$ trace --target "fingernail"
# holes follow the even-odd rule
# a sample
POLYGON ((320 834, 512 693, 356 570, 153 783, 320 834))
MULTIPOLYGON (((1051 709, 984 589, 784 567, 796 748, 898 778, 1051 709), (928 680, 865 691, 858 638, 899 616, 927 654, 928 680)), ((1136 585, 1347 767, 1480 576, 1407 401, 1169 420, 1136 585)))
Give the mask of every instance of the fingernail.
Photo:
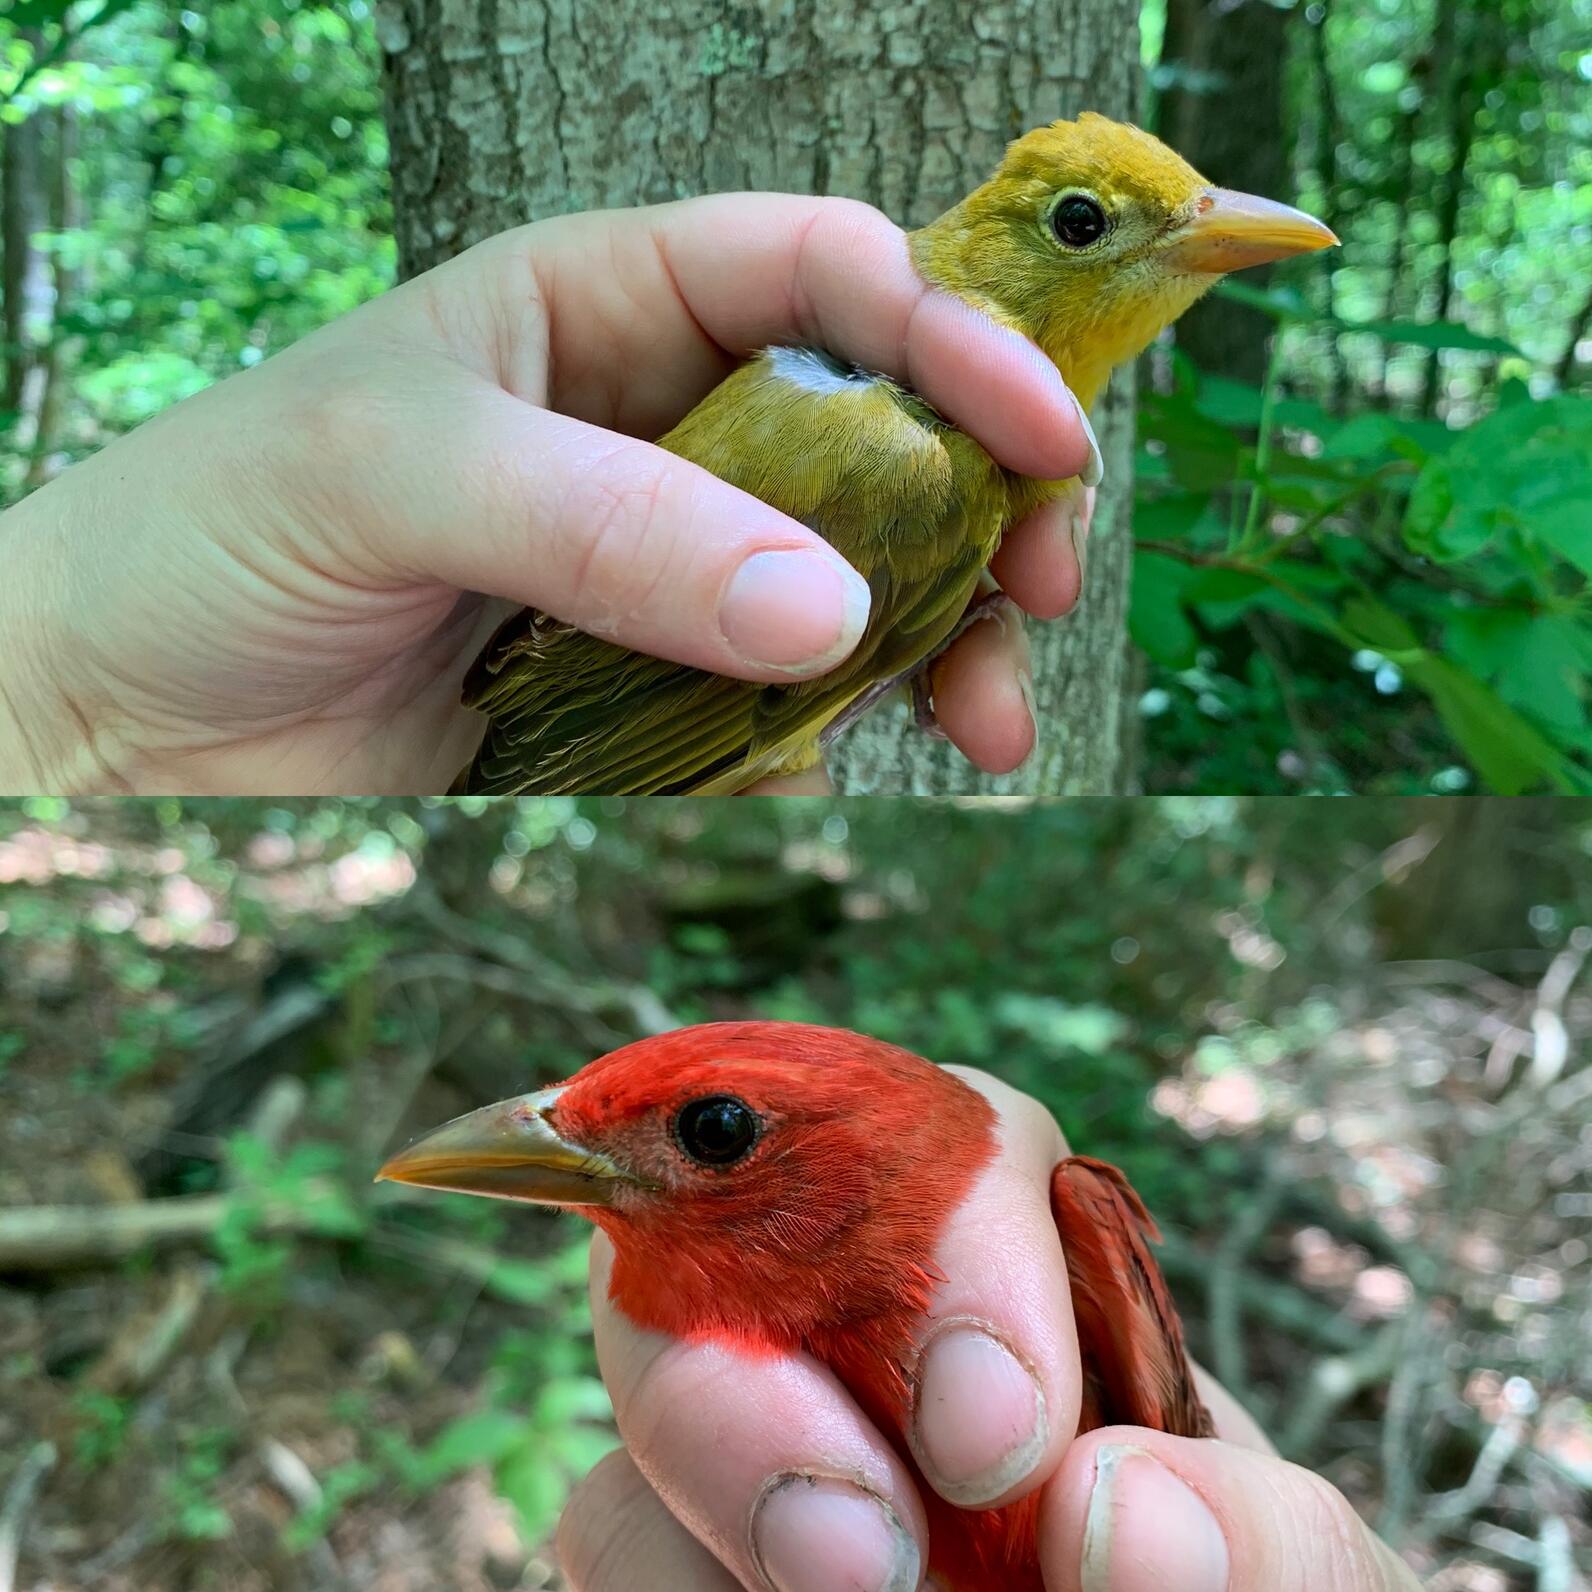
POLYGON ((1032 723, 1034 733, 1030 756, 1039 739, 1039 722, 1032 668, 1031 645, 1022 613, 1012 604, 1004 607, 998 616, 1004 628, 1014 635, 1015 643, 1014 661, 1017 683, 1032 723))
POLYGON ((1208 1506, 1191 1488, 1142 1449, 1126 1445, 1106 1445, 1097 1451, 1095 1480, 1087 1511, 1081 1565, 1081 1592, 1225 1592, 1229 1584, 1229 1555, 1220 1529, 1208 1506))
POLYGON ((725 638, 745 662, 801 676, 821 672, 849 654, 864 632, 872 601, 867 583, 841 559, 812 551, 794 549, 757 552, 746 559, 733 574, 719 604, 719 625, 725 638))
POLYGON ((924 1352, 918 1375, 912 1448, 927 1478, 944 1498, 963 1507, 984 1504, 1004 1493, 1030 1473, 1044 1449, 1048 1431, 1043 1395, 1035 1378, 1006 1345, 979 1327, 964 1323, 943 1329, 924 1352))
POLYGON ((833 1592, 839 1588, 864 1592, 914 1592, 919 1578, 920 1556, 917 1544, 882 1497, 837 1479, 790 1473, 776 1477, 766 1486, 754 1512, 751 1531, 753 1557, 766 1582, 778 1592, 833 1592))
POLYGON ((1073 400, 1089 444, 1089 457, 1084 468, 1079 474, 1079 478, 1085 487, 1098 487, 1103 479, 1103 460, 1097 439, 1088 415, 1080 401, 1073 394, 1073 400))
POLYGON ((1030 669, 1025 666, 1020 666, 1017 673, 1017 681, 1034 728, 1033 747, 1037 747, 1039 738, 1039 722, 1034 684, 1030 669))
POLYGON ((1087 563, 1087 543, 1090 527, 1088 518, 1081 512, 1075 509, 1069 515, 1069 534, 1079 570, 1079 597, 1081 601, 1086 581, 1087 563))

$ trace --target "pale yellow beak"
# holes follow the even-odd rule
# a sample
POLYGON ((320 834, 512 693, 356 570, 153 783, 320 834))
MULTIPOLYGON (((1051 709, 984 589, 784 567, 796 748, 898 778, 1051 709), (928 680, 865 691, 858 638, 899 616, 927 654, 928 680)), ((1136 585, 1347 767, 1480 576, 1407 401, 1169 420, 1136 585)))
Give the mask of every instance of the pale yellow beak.
POLYGON ((1239 191, 1211 187, 1198 197, 1193 218, 1172 234, 1163 256, 1172 269, 1188 273, 1221 274, 1337 245, 1340 241, 1330 229, 1309 214, 1284 204, 1239 191))
POLYGON ((390 1158, 376 1174, 376 1181, 389 1180, 442 1190, 564 1206, 611 1203, 620 1183, 637 1183, 607 1157, 572 1144, 556 1132, 545 1115, 563 1090, 554 1088, 492 1104, 446 1123, 390 1158))

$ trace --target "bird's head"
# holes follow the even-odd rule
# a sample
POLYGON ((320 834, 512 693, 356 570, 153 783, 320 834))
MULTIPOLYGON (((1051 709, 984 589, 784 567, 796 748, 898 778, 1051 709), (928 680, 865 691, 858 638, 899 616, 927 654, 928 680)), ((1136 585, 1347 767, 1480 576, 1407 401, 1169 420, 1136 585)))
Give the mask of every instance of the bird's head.
POLYGON ((954 1076, 898 1048, 846 1031, 789 1023, 704 1024, 636 1042, 597 1060, 560 1085, 482 1108, 426 1135, 387 1162, 377 1176, 423 1186, 577 1209, 604 1229, 616 1248, 611 1295, 637 1324, 683 1336, 727 1338, 751 1348, 790 1348, 870 1316, 922 1309, 934 1280, 932 1253, 942 1224, 995 1150, 994 1116, 985 1099, 954 1076))
POLYGON ((1012 144, 993 178, 913 237, 914 260, 925 278, 970 300, 1040 344, 1087 407, 1097 395, 1114 366, 1134 356, 1229 271, 1331 246, 1339 240, 1321 221, 1274 201, 1213 186, 1159 139, 1133 126, 1090 113, 1033 130, 1012 144))

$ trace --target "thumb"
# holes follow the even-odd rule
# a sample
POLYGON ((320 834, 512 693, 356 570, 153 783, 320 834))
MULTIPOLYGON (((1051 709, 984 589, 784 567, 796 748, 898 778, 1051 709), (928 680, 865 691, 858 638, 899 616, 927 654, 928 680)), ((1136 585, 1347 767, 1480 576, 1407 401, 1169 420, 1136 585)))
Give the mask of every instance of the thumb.
POLYGON ((452 384, 446 408, 415 389, 392 392, 359 422, 353 445, 339 445, 338 503, 357 507, 363 533, 357 538, 367 574, 384 583, 444 584, 526 604, 627 648, 751 681, 787 681, 831 669, 857 645, 867 621, 871 596, 866 581, 823 539, 766 504, 662 448, 529 404, 494 386, 460 395, 452 384))
POLYGON ((1220 1441, 1184 1439, 1136 1428, 1119 1427, 1089 1434, 1073 1445, 1047 1492, 1039 1530, 1041 1560, 1048 1592, 1318 1592, 1420 1592, 1417 1577, 1362 1522, 1342 1494, 1316 1474, 1274 1457, 1220 1441))

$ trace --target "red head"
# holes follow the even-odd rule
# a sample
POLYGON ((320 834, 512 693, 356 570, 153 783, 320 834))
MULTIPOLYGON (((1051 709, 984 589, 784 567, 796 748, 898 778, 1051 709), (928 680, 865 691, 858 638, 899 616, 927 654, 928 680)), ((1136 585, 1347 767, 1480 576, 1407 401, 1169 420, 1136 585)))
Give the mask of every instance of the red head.
POLYGON ((379 1175, 422 1185, 577 1208, 604 1229, 616 1247, 612 1297, 639 1324, 685 1336, 728 1336, 748 1346, 790 1347, 875 1317, 922 1308, 933 1279, 932 1253, 941 1225, 994 1151, 993 1113, 983 1097, 943 1070, 903 1050, 847 1031, 787 1023, 746 1022, 688 1028, 632 1044, 593 1062, 561 1086, 491 1106, 444 1126, 389 1161, 379 1175))

